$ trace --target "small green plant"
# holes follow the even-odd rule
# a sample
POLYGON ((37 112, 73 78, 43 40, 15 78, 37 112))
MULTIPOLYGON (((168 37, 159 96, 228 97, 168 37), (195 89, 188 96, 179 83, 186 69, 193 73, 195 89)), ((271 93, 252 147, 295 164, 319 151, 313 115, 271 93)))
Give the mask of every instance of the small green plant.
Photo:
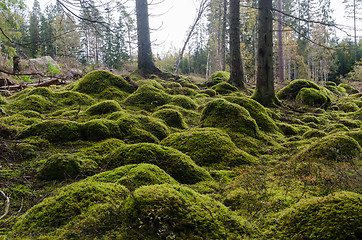
POLYGON ((59 66, 54 65, 50 62, 47 62, 48 72, 50 74, 59 74, 60 72, 59 66))

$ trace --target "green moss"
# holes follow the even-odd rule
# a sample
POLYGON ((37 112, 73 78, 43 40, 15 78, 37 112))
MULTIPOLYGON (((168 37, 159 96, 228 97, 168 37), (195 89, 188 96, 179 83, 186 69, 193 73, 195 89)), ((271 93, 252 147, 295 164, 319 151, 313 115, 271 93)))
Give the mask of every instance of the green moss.
POLYGON ((192 161, 190 157, 175 149, 167 147, 165 147, 150 143, 138 143, 140 144, 126 145, 118 148, 104 159, 106 166, 110 168, 114 168, 125 165, 130 164, 148 163, 156 165, 162 169, 178 181, 182 183, 193 183, 205 180, 211 177, 205 169, 198 166, 192 161))
POLYGON ((320 90, 319 86, 317 85, 313 82, 303 79, 299 79, 293 81, 279 91, 278 90, 277 97, 280 99, 285 99, 294 100, 297 96, 299 92, 302 88, 312 88, 318 90, 320 90))
POLYGON ((84 123, 81 127, 82 139, 92 141, 96 141, 103 140, 105 139, 114 137, 115 138, 120 138, 121 136, 120 130, 117 122, 115 121, 104 119, 96 119, 84 123))
POLYGON ((121 111, 122 109, 118 102, 113 100, 106 100, 108 101, 103 101, 94 105, 93 105, 87 109, 86 108, 85 114, 90 115, 99 115, 106 114, 114 112, 121 111))
POLYGON ((169 104, 174 105, 187 109, 195 110, 197 107, 197 105, 190 97, 181 95, 175 95, 177 96, 173 96, 172 99, 169 104))
POLYGON ((99 94, 98 93, 99 98, 106 99, 121 101, 125 99, 128 95, 129 97, 129 93, 123 91, 116 87, 108 87, 99 94))
POLYGON ((228 82, 230 79, 230 73, 228 72, 223 71, 219 71, 210 75, 206 83, 207 86, 210 87, 219 83, 224 82, 228 82))
POLYGON ((165 121, 168 126, 176 128, 183 129, 187 128, 187 126, 183 119, 183 115, 176 110, 170 109, 163 109, 155 112, 152 116, 160 119, 164 121, 165 121))
MULTIPOLYGON (((59 189, 52 195, 33 207, 18 219, 11 233, 11 238, 16 239, 21 238, 19 237, 36 239, 42 235, 55 232, 54 237, 49 239, 58 239, 59 235, 65 232, 70 233, 78 231, 78 239, 85 239, 88 234, 101 237, 108 231, 119 226, 120 222, 117 218, 120 206, 128 195, 128 191, 125 187, 115 184, 91 182, 88 181, 75 183, 59 189), (100 209, 97 214, 93 213, 95 209, 100 209), (63 228, 63 231, 56 231, 63 228)), ((65 239, 72 239, 71 237, 65 239)))
POLYGON ((3 96, 1 94, 0 97, 0 105, 4 105, 8 103, 7 99, 3 96))
POLYGON ((15 150, 17 157, 18 155, 20 159, 25 160, 29 160, 35 158, 37 155, 37 151, 39 150, 35 145, 28 143, 24 142, 22 142, 16 145, 14 150, 15 150))
POLYGON ((151 185, 168 183, 171 184, 177 184, 177 181, 174 179, 163 170, 157 166, 150 164, 143 163, 139 164, 135 164, 123 166, 110 171, 107 171, 93 176, 86 179, 86 181, 92 181, 110 183, 114 183, 122 185, 127 187, 128 189, 133 190, 142 186, 146 186, 151 185))
POLYGON ((244 108, 236 104, 228 102, 223 99, 218 99, 211 102, 207 103, 205 107, 202 112, 200 122, 200 126, 205 127, 212 127, 221 128, 230 131, 235 132, 242 133, 249 136, 256 137, 259 135, 259 129, 254 119, 250 115, 248 111, 244 108))
POLYGON ((200 94, 206 94, 210 97, 212 97, 216 96, 217 92, 215 90, 211 89, 207 89, 199 91, 200 94))
POLYGON ((313 107, 319 107, 328 105, 331 101, 327 96, 320 91, 316 89, 312 88, 302 88, 299 92, 297 96, 296 95, 296 100, 308 106, 313 107))
POLYGON ((344 133, 356 140, 360 145, 361 147, 362 145, 362 130, 358 130, 354 131, 351 131, 347 133, 344 133))
POLYGON ((327 132, 329 133, 340 132, 349 131, 348 127, 347 127, 343 124, 331 124, 329 125, 324 129, 326 133, 327 132))
POLYGON ((347 95, 346 89, 342 87, 338 86, 338 87, 334 85, 327 85, 326 88, 332 92, 332 93, 338 97, 346 97, 347 95))
POLYGON ((346 84, 341 83, 341 84, 338 85, 338 87, 340 87, 344 88, 349 95, 354 94, 358 94, 359 92, 358 90, 346 84))
POLYGON ((351 112, 355 112, 359 110, 360 109, 356 103, 349 101, 341 101, 337 103, 338 108, 343 111, 347 113, 351 112))
POLYGON ((21 112, 21 116, 22 115, 28 118, 32 118, 43 119, 42 115, 38 112, 31 110, 25 110, 21 112))
POLYGON ((324 137, 327 135, 325 132, 315 129, 312 129, 307 131, 303 134, 303 138, 305 139, 309 139, 315 137, 319 138, 324 137))
POLYGON ((152 86, 145 85, 137 89, 137 91, 133 93, 124 100, 124 103, 127 105, 136 107, 149 111, 151 111, 158 107, 163 105, 171 101, 171 96, 170 96, 163 91, 152 86))
POLYGON ((234 92, 238 91, 238 88, 234 86, 231 85, 231 84, 224 82, 220 83, 219 83, 213 86, 212 89, 216 91, 218 93, 223 95, 230 94, 234 92))
POLYGON ((43 165, 42 165, 38 171, 37 178, 44 180, 60 180, 68 178, 73 178, 77 176, 80 172, 81 167, 81 163, 74 155, 68 154, 56 154, 47 159, 43 165))
MULTIPOLYGON (((165 89, 163 85, 163 81, 158 79, 159 80, 153 79, 145 79, 137 81, 137 83, 139 87, 147 85, 145 86, 151 86, 161 90, 164 90, 165 89)), ((181 87, 180 83, 179 85, 176 85, 181 87)), ((174 86, 176 86, 175 84, 174 86)))
POLYGON ((278 129, 277 125, 276 124, 273 119, 269 116, 265 108, 260 104, 254 100, 246 97, 225 97, 226 100, 232 103, 238 104, 239 106, 243 107, 248 111, 250 115, 256 122, 260 130, 264 130, 263 131, 275 133, 278 129))
POLYGON ((54 92, 54 97, 56 100, 58 102, 64 105, 70 106, 75 105, 90 105, 94 103, 94 101, 89 95, 81 93, 69 91, 62 91, 58 92, 54 92))
POLYGON ((129 197, 125 205, 127 222, 126 223, 128 231, 125 232, 122 239, 160 239, 162 235, 164 239, 221 239, 230 240, 243 239, 250 232, 250 228, 242 218, 238 217, 219 202, 199 194, 188 188, 180 186, 164 185, 154 185, 139 188, 135 191, 133 197, 129 197))
POLYGON ((100 70, 90 72, 81 79, 77 81, 73 90, 83 93, 90 94, 98 94, 110 87, 115 87, 124 92, 129 93, 133 93, 134 89, 128 82, 121 77, 115 75, 108 71, 100 70))
POLYGON ((362 148, 356 140, 343 133, 337 133, 330 135, 326 136, 316 141, 309 146, 298 155, 298 158, 304 160, 311 160, 309 159, 318 160, 333 161, 337 162, 348 161, 352 161, 360 156, 362 148))
POLYGON ((63 120, 53 119, 55 120, 46 120, 39 123, 36 123, 27 128, 21 135, 21 138, 33 136, 38 136, 48 140, 51 142, 72 141, 81 139, 81 125, 76 122, 63 120))
POLYGON ((160 120, 159 119, 147 116, 139 115, 134 115, 135 119, 139 122, 142 127, 141 128, 155 136, 160 141, 169 135, 169 130, 167 126, 160 120))
POLYGON ((303 122, 307 123, 311 123, 311 122, 313 123, 320 124, 321 122, 316 116, 312 115, 303 115, 301 119, 303 122))
POLYGON ((299 129, 294 126, 294 125, 286 123, 279 123, 277 124, 279 128, 283 133, 284 135, 289 136, 295 135, 299 135, 299 129))
POLYGON ((184 153, 186 153, 199 165, 204 166, 229 167, 252 163, 256 162, 257 159, 236 147, 227 134, 219 129, 206 128, 204 129, 196 129, 172 134, 161 142, 162 145, 172 147, 184 153))
POLYGON ((358 120, 354 120, 347 118, 342 118, 338 121, 345 126, 347 126, 347 127, 352 129, 356 128, 360 128, 362 123, 362 122, 358 120))
POLYGON ((362 232, 362 228, 361 224, 362 220, 362 208, 361 201, 362 195, 350 192, 337 192, 324 197, 315 197, 300 201, 292 207, 276 215, 273 226, 275 225, 274 231, 269 232, 270 239, 310 239, 327 240, 331 239, 342 240, 346 239, 355 240, 360 239, 362 232))
POLYGON ((172 109, 177 111, 181 113, 185 122, 191 126, 194 126, 198 124, 199 123, 200 113, 196 112, 197 111, 188 110, 178 106, 166 104, 158 108, 157 111, 159 110, 168 109, 172 109))
POLYGON ((44 113, 51 110, 53 106, 52 102, 42 96, 38 95, 31 95, 24 98, 21 98, 8 104, 8 107, 13 109, 17 111, 30 110, 35 111, 40 113, 44 113))

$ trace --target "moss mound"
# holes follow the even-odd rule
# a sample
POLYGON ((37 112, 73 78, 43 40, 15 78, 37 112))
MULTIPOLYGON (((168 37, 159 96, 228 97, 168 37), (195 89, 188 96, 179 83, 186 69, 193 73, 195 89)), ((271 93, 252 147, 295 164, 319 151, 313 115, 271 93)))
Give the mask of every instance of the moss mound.
POLYGON ((138 188, 134 193, 133 197, 129 197, 125 205, 128 230, 122 239, 222 239, 244 239, 245 235, 251 232, 245 221, 231 212, 221 203, 199 194, 188 188, 180 186, 164 185, 155 185, 138 188))
POLYGON ((303 79, 299 79, 291 82, 290 84, 278 91, 277 96, 280 99, 285 99, 294 100, 297 96, 299 92, 302 88, 312 88, 318 90, 320 90, 320 87, 313 82, 308 80, 303 79))
POLYGON ((360 109, 358 105, 355 103, 351 101, 339 101, 337 104, 337 105, 339 109, 340 110, 347 113, 351 112, 355 112, 359 110, 360 109))
POLYGON ((150 111, 171 101, 171 96, 170 96, 163 91, 152 86, 144 85, 137 89, 137 91, 133 93, 124 100, 125 105, 133 106, 149 111, 150 111))
POLYGON ((84 123, 81 127, 81 133, 82 139, 92 141, 96 141, 103 140, 109 138, 122 138, 121 132, 119 127, 116 121, 109 120, 105 119, 96 119, 84 123))
POLYGON ((77 92, 67 91, 62 91, 58 92, 54 92, 54 98, 56 98, 58 103, 59 101, 61 104, 70 106, 75 105, 90 105, 94 103, 94 101, 89 95, 77 92))
POLYGON ((211 127, 220 128, 234 132, 242 133, 249 136, 256 137, 259 135, 259 129, 254 119, 250 115, 248 111, 244 108, 236 104, 227 101, 223 99, 218 99, 208 103, 203 110, 201 115, 200 124, 203 127, 211 127))
POLYGON ((113 100, 106 100, 108 101, 103 101, 94 105, 93 105, 87 109, 86 109, 85 113, 88 115, 99 115, 106 114, 118 111, 121 111, 122 109, 118 102, 113 100))
POLYGON ((216 96, 217 92, 215 90, 211 89, 207 89, 199 91, 200 94, 206 94, 210 97, 212 97, 216 96))
POLYGON ((165 121, 168 126, 176 128, 183 129, 187 128, 187 126, 183 119, 183 117, 181 113, 176 110, 170 109, 163 109, 156 111, 152 116, 160 119, 164 121, 165 121))
POLYGON ((48 140, 51 142, 72 141, 81 139, 81 125, 77 122, 55 119, 53 120, 47 120, 34 124, 29 127, 21 134, 20 138, 28 137, 33 136, 38 136, 48 140))
POLYGON ((162 145, 172 147, 184 153, 187 153, 198 165, 205 166, 228 167, 237 166, 243 164, 257 162, 254 157, 239 149, 235 145, 227 134, 219 129, 206 128, 204 129, 196 129, 172 134, 161 142, 162 145))
POLYGON ((327 135, 325 132, 315 129, 312 129, 307 131, 303 134, 303 138, 308 139, 315 137, 319 138, 324 137, 327 135))
POLYGON ((37 175, 37 178, 44 180, 60 180, 68 178, 72 178, 76 176, 80 173, 81 166, 81 162, 73 155, 69 154, 57 154, 52 156, 48 159, 45 162, 40 168, 37 175))
POLYGON ((133 190, 142 186, 161 184, 166 184, 164 183, 173 184, 177 184, 177 181, 174 179, 163 170, 157 166, 150 164, 143 163, 139 164, 135 164, 123 166, 110 171, 104 172, 93 176, 86 179, 86 181, 92 181, 110 183, 114 183, 122 185, 127 187, 128 189, 133 190))
POLYGON ((329 135, 322 138, 313 143, 303 151, 299 155, 298 159, 304 159, 308 160, 311 159, 318 160, 335 161, 339 162, 344 161, 352 161, 360 156, 362 148, 356 140, 343 133, 334 133, 336 134, 329 135))
POLYGON ((118 148, 104 159, 105 165, 109 168, 114 168, 129 164, 150 163, 158 166, 175 179, 180 182, 190 184, 205 180, 210 178, 209 173, 203 168, 198 166, 192 161, 190 157, 175 149, 150 143, 138 143, 140 144, 126 145, 118 148))
POLYGON ((327 240, 331 239, 342 240, 354 240, 361 239, 362 233, 362 207, 361 203, 362 195, 350 192, 339 192, 323 197, 315 197, 301 201, 290 208, 282 212, 276 216, 277 222, 274 233, 272 232, 269 239, 310 239, 327 240))
POLYGON ((181 107, 187 109, 195 110, 197 107, 197 105, 190 97, 182 95, 175 95, 177 96, 173 96, 172 99, 169 104, 181 107))
POLYGON ((296 95, 296 100, 308 106, 315 107, 319 107, 328 105, 331 101, 329 97, 324 94, 320 91, 316 89, 312 88, 302 88, 299 92, 297 96, 296 95))
POLYGON ((117 217, 119 211, 119 207, 127 196, 129 191, 125 187, 115 184, 91 182, 88 181, 75 183, 59 189, 51 196, 46 198, 40 203, 34 206, 18 219, 11 234, 14 239, 25 238, 35 239, 39 236, 54 232, 57 233, 57 229, 65 229, 47 239, 72 239, 77 236, 77 239, 89 239, 84 237, 91 235, 93 238, 97 236, 102 237, 104 233, 111 230, 119 225, 120 221, 117 217), (64 238, 57 236, 66 231, 69 233, 78 233, 73 235, 71 234, 64 238))
POLYGON ((341 84, 338 85, 338 87, 341 87, 345 89, 347 93, 351 95, 352 94, 358 94, 359 92, 358 90, 346 84, 341 83, 341 84))
POLYGON ((226 82, 228 82, 230 79, 230 73, 228 72, 222 71, 218 71, 210 75, 206 83, 207 86, 210 87, 215 85, 219 83, 226 82))
POLYGON ((260 130, 262 130, 268 132, 275 132, 279 129, 278 128, 275 122, 268 114, 265 108, 259 103, 252 99, 245 97, 225 97, 226 100, 232 103, 238 104, 239 106, 243 107, 248 111, 250 115, 256 122, 260 130))
POLYGON ((7 99, 3 96, 1 94, 0 97, 0 105, 4 105, 8 103, 7 99))
POLYGON ((101 70, 97 70, 89 73, 75 83, 75 86, 73 90, 83 93, 90 94, 99 94, 108 88, 115 87, 124 92, 131 93, 134 91, 134 87, 121 77, 117 76, 112 73, 108 71, 101 70))
POLYGON ((8 107, 13 109, 17 111, 30 110, 35 111, 40 113, 44 113, 51 110, 53 106, 52 102, 50 101, 46 98, 42 96, 38 95, 31 95, 24 98, 19 98, 19 99, 8 104, 8 107))
POLYGON ((238 88, 228 83, 224 82, 220 83, 219 83, 213 86, 212 89, 214 90, 218 93, 223 95, 230 94, 234 92, 238 91, 238 88))

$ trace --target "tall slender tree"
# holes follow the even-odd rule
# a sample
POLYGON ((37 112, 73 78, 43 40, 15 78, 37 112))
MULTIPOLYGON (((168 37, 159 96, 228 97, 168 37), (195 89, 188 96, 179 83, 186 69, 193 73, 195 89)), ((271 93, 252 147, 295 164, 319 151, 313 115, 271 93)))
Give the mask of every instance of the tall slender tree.
POLYGON ((240 43, 240 0, 230 0, 230 81, 234 84, 239 88, 244 88, 243 73, 241 54, 240 43))
POLYGON ((150 35, 148 7, 148 3, 147 0, 136 0, 136 9, 137 25, 138 47, 138 69, 148 73, 156 73, 160 71, 155 65, 152 53, 150 35))
POLYGON ((283 41, 283 33, 282 20, 283 22, 282 13, 282 0, 278 0, 278 42, 278 64, 279 80, 280 82, 284 82, 284 57, 283 46, 284 48, 283 41))
POLYGON ((275 95, 273 73, 273 27, 272 4, 272 0, 259 0, 258 5, 258 36, 257 59, 257 65, 256 88, 252 98, 260 103, 265 106, 273 106, 278 104, 278 100, 275 95))

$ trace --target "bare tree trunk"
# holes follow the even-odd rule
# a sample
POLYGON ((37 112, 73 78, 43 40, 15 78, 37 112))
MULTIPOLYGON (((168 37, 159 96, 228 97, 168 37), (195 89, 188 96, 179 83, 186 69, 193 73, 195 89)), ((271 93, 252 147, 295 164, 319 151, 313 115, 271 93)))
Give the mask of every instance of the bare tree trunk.
POLYGON ((208 0, 202 0, 200 3, 200 4, 197 15, 191 28, 189 32, 186 40, 181 51, 180 56, 178 60, 174 74, 176 74, 178 71, 180 67, 183 57, 184 52, 189 41, 195 28, 197 25, 208 5, 208 0))
POLYGON ((230 0, 230 57, 230 81, 239 88, 244 88, 243 74, 242 65, 241 53, 240 44, 240 0, 230 0))
POLYGON ((280 82, 284 82, 285 81, 284 70, 284 62, 283 43, 283 38, 282 29, 283 31, 282 24, 282 0, 278 0, 278 60, 279 80, 280 82))
POLYGON ((148 5, 147 0, 136 0, 136 8, 137 24, 138 46, 138 69, 139 69, 145 72, 152 73, 156 73, 161 71, 155 66, 152 53, 150 37, 150 32, 148 14, 148 5))
POLYGON ((355 61, 357 62, 359 59, 358 60, 357 44, 357 32, 356 28, 357 30, 356 19, 356 0, 354 0, 353 10, 354 18, 353 16, 354 20, 354 39, 355 55, 355 61))
POLYGON ((274 89, 273 68, 273 30, 272 11, 271 13, 272 5, 272 0, 259 0, 258 5, 258 38, 257 65, 256 88, 252 98, 260 103, 265 106, 273 106, 280 103, 276 97, 274 89))
POLYGON ((227 16, 227 0, 224 0, 223 3, 223 10, 224 8, 223 15, 222 31, 221 38, 221 71, 225 71, 226 69, 226 34, 227 16))

